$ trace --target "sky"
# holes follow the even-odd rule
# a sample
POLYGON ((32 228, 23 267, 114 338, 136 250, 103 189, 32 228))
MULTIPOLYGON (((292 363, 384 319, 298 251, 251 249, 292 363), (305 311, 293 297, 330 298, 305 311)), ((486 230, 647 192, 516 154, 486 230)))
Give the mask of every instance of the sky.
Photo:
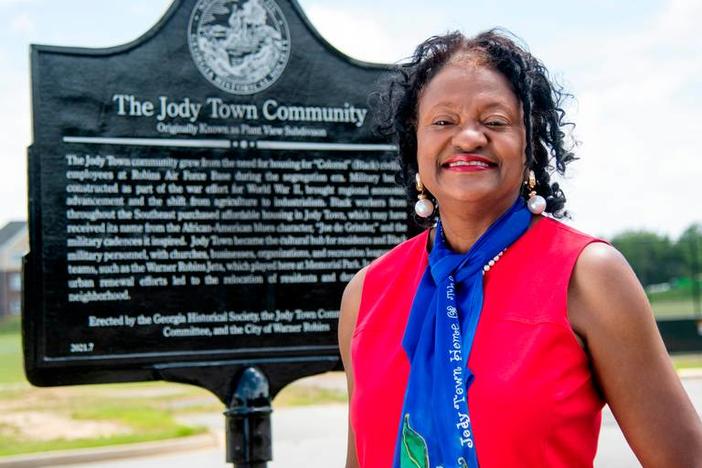
MULTIPOLYGON (((427 37, 455 29, 470 35, 499 25, 512 31, 546 64, 552 74, 574 97, 567 107, 568 119, 574 122, 578 161, 569 166, 563 184, 572 225, 589 233, 609 237, 626 230, 647 229, 676 238, 691 223, 702 222, 702 152, 699 143, 702 138, 702 37, 699 33, 702 7, 700 0, 640 0, 635 2, 516 0, 496 2, 449 0, 440 3, 412 0, 299 0, 300 5, 321 34, 335 47, 351 57, 370 62, 395 63, 410 55, 415 46, 427 37)), ((26 149, 31 143, 29 43, 100 48, 133 41, 155 24, 172 2, 167 0, 0 0, 0 225, 10 220, 27 218, 26 149)))

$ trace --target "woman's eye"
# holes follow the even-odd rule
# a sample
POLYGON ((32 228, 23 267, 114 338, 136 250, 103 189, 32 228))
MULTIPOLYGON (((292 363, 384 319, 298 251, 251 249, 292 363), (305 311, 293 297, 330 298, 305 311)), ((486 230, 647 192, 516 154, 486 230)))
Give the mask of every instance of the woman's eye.
POLYGON ((489 127, 503 127, 508 125, 508 123, 504 121, 500 120, 489 120, 485 122, 485 125, 489 127))
POLYGON ((449 125, 452 123, 448 120, 444 119, 438 119, 433 122, 434 127, 435 126, 444 126, 449 125))

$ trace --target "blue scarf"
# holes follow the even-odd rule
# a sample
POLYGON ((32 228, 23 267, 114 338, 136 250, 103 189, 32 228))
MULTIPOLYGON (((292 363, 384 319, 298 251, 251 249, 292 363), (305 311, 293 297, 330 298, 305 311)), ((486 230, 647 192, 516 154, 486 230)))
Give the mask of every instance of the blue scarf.
POLYGON ((429 257, 429 264, 419 284, 408 319, 402 344, 410 363, 410 370, 395 451, 394 468, 478 468, 478 464, 468 409, 467 393, 474 377, 467 365, 483 303, 483 267, 498 254, 521 236, 528 228, 532 216, 520 196, 512 207, 499 217, 465 254, 454 253, 447 244, 440 223, 437 224, 433 247, 429 257))

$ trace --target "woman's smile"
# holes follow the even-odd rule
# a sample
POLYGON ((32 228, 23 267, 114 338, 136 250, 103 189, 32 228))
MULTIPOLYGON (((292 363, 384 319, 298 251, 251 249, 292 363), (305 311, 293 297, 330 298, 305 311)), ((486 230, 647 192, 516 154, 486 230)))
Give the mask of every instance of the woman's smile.
POLYGON ((448 159, 448 160, 441 165, 443 169, 458 172, 476 172, 494 169, 498 166, 497 165, 485 157, 475 154, 456 154, 448 159))

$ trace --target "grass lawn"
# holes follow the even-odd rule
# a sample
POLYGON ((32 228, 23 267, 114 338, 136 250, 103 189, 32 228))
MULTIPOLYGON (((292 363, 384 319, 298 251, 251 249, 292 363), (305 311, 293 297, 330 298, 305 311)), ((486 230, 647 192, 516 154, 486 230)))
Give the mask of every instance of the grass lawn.
POLYGON ((7 334, 17 334, 21 333, 21 322, 19 316, 14 316, 0 320, 0 335, 7 334))
POLYGON ((195 387, 157 382, 137 384, 99 385, 75 387, 36 388, 27 383, 24 375, 18 318, 0 322, 0 456, 56 450, 104 446, 127 443, 151 441, 186 436, 204 432, 205 428, 181 424, 177 420, 178 415, 194 411, 221 409, 221 405, 209 392, 195 387))
POLYGON ((205 428, 185 425, 178 422, 177 417, 181 412, 177 410, 181 403, 193 398, 204 399, 204 406, 211 406, 214 401, 204 391, 185 386, 166 388, 161 384, 114 385, 73 387, 35 388, 27 384, 0 385, 0 456, 55 450, 104 446, 125 443, 151 441, 186 436, 204 432, 205 428))
MULTIPOLYGON (((208 430, 203 427, 185 425, 180 422, 178 417, 200 413, 219 414, 225 410, 224 405, 207 391, 193 386, 161 382, 98 385, 46 388, 35 388, 27 384, 0 385, 0 457, 14 455, 65 449, 84 448, 160 440, 198 434, 208 430), (17 419, 25 418, 28 423, 21 426, 29 430, 24 432, 15 425, 8 423, 15 415, 17 419), (96 435, 106 427, 115 433, 103 435, 96 435), (79 437, 81 431, 92 433, 91 437, 79 437)), ((273 407, 279 407, 332 403, 343 403, 347 401, 345 391, 292 384, 284 389, 275 399, 273 407)))
POLYGON ((670 356, 675 368, 679 370, 682 369, 689 369, 693 368, 702 369, 702 353, 696 354, 682 354, 670 356))
POLYGON ((671 318, 690 318, 695 317, 702 318, 702 316, 695 315, 694 305, 691 298, 685 299, 667 299, 653 300, 651 304, 653 308, 655 316, 662 319, 671 318))
POLYGON ((0 384, 18 382, 24 381, 24 375, 21 348, 21 339, 19 334, 0 334, 0 384))
POLYGON ((325 404, 344 404, 348 402, 347 392, 344 390, 340 390, 307 386, 299 386, 294 383, 284 388, 276 397, 273 404, 274 407, 280 407, 301 406, 325 404))

